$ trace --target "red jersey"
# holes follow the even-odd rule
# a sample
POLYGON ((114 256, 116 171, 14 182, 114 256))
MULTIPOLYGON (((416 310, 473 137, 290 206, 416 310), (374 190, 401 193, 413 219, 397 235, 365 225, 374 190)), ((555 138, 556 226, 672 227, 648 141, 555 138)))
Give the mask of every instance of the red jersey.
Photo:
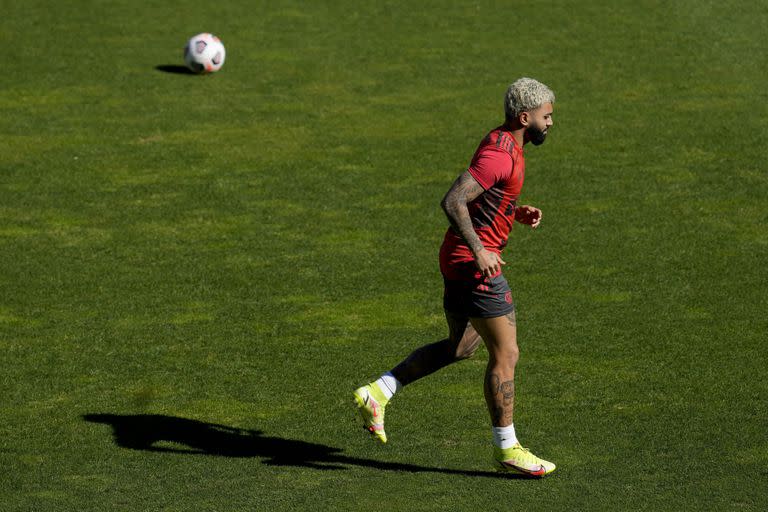
MULTIPOLYGON (((502 127, 498 127, 490 132, 483 140, 474 154, 468 171, 485 190, 481 195, 467 205, 473 226, 481 242, 487 250, 500 254, 506 245, 509 233, 514 223, 516 205, 523 185, 525 164, 522 148, 516 144, 511 133, 502 127)), ((453 228, 449 227, 440 250, 440 270, 447 279, 465 279, 472 276, 480 277, 471 250, 463 239, 453 228)))

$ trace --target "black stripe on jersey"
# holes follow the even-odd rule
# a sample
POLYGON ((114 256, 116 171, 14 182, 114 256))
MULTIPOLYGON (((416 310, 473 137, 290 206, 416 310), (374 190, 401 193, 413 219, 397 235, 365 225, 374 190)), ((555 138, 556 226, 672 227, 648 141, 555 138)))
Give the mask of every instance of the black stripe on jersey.
POLYGON ((514 146, 514 139, 505 132, 500 132, 496 142, 496 147, 503 149, 511 154, 514 146))

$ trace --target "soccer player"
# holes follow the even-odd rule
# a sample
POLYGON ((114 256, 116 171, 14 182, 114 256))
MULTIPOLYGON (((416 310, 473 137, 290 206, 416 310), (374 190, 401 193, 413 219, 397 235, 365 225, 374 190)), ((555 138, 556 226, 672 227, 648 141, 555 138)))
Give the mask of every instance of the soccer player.
POLYGON ((354 396, 365 427, 376 440, 385 443, 384 414, 387 403, 401 388, 450 364, 472 356, 483 341, 489 353, 484 384, 484 394, 491 419, 495 461, 499 470, 541 477, 554 471, 555 465, 534 455, 518 443, 513 422, 514 375, 519 353, 516 337, 516 316, 510 288, 502 273, 503 260, 501 254, 515 221, 537 229, 542 219, 542 212, 533 206, 516 204, 523 184, 525 169, 523 147, 526 143, 542 144, 552 123, 554 94, 547 86, 531 78, 520 78, 509 86, 505 95, 505 123, 489 132, 478 147, 467 170, 459 176, 443 198, 441 205, 450 223, 440 250, 440 267, 444 280, 444 308, 449 334, 446 339, 420 347, 377 380, 355 390, 354 396))

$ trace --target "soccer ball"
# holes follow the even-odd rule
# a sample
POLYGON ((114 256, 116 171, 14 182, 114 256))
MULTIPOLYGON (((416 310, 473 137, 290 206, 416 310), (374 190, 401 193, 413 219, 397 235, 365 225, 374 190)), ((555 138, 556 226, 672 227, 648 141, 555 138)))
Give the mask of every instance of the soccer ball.
POLYGON ((219 38, 209 33, 200 33, 189 39, 184 49, 184 57, 186 66, 195 73, 210 73, 218 71, 223 66, 226 54, 224 45, 219 38))

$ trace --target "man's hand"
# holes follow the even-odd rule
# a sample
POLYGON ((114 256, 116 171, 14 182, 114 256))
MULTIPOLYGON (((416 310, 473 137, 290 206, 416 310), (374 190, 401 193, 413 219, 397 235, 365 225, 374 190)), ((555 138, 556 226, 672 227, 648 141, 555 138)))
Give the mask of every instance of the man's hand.
POLYGON ((475 256, 475 262, 483 277, 489 278, 500 273, 501 271, 501 266, 507 263, 496 253, 483 248, 475 256))
POLYGON ((529 225, 534 229, 538 227, 542 218, 542 213, 539 209, 529 205, 523 205, 515 208, 515 220, 520 223, 529 225))

